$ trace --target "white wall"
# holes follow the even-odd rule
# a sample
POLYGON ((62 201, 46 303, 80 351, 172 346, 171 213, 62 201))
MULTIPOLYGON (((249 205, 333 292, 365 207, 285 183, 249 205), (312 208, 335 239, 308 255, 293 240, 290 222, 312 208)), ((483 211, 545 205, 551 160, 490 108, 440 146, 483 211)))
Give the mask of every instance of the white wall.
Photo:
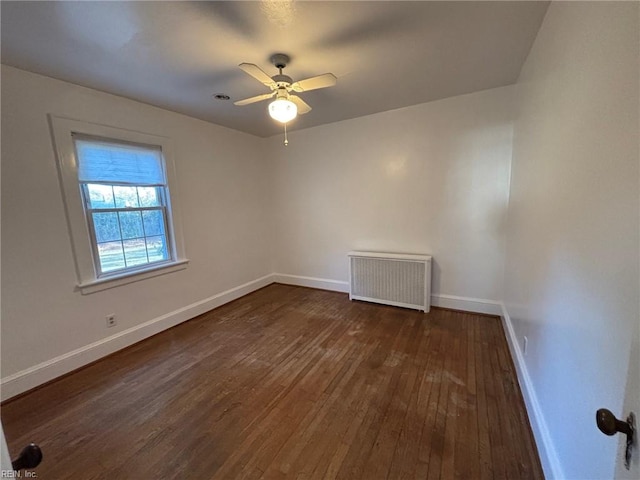
POLYGON ((508 198, 512 135, 512 87, 503 87, 290 133, 289 146, 284 147, 281 135, 270 139, 275 162, 276 270, 282 274, 348 281, 347 251, 370 250, 430 254, 434 256, 433 291, 438 294, 493 300, 502 299, 504 228, 508 198))
MULTIPOLYGON (((150 321, 161 318, 165 327, 170 320, 163 316, 210 298, 214 295, 271 273, 271 209, 266 199, 271 189, 271 168, 261 155, 261 139, 130 100, 4 66, 2 73, 2 378, 7 377, 150 321), (172 191, 172 197, 179 196, 189 268, 185 270, 84 296, 74 290, 76 276, 47 117, 47 113, 170 137, 173 141, 179 191, 172 191), (106 329, 104 315, 117 314, 118 326, 106 329)), ((183 319, 211 308, 211 301, 178 313, 183 319)), ((113 344, 122 347, 123 338, 113 344)))
POLYGON ((601 479, 613 477, 617 440, 602 435, 595 426, 595 410, 604 406, 621 416, 633 328, 637 329, 640 316, 638 301, 639 284, 638 51, 638 3, 552 2, 519 79, 508 221, 505 284, 505 302, 520 348, 525 335, 529 341, 523 367, 531 382, 531 391, 524 393, 540 407, 542 425, 534 425, 540 442, 545 425, 549 434, 548 452, 556 458, 546 458, 547 475, 570 479, 601 479))

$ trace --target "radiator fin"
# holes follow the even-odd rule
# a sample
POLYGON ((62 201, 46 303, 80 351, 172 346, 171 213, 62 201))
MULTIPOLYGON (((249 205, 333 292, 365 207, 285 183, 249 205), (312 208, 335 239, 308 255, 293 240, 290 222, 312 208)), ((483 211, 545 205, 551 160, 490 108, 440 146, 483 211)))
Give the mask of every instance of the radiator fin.
POLYGON ((405 258, 384 258, 378 253, 375 257, 360 255, 353 251, 350 255, 350 298, 408 307, 428 311, 430 304, 430 257, 404 255, 405 258))

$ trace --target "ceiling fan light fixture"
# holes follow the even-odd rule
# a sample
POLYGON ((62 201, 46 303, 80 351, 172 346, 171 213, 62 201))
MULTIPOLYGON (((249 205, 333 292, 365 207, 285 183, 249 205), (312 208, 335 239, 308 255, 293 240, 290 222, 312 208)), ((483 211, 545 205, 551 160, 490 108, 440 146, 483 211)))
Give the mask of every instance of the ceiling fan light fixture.
POLYGON ((297 108, 296 104, 286 99, 282 98, 278 98, 269 104, 268 110, 271 117, 275 120, 285 124, 290 121, 297 117, 297 108))

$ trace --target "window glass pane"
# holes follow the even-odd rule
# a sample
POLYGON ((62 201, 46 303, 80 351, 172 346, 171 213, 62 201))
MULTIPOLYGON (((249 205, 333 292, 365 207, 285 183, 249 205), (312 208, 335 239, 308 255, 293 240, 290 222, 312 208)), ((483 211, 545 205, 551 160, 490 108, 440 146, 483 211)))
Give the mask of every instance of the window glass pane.
POLYGON ((123 239, 129 239, 133 238, 144 237, 144 234, 142 224, 141 211, 129 211, 127 212, 119 212, 120 226, 123 239))
POLYGON ((168 260, 169 258, 165 236, 156 236, 152 237, 146 237, 146 243, 149 261, 154 262, 168 260))
POLYGON ((89 201, 92 209, 110 208, 114 208, 114 199, 113 190, 111 185, 91 184, 87 184, 87 188, 89 195, 89 201))
POLYGON ((138 192, 140 204, 142 207, 146 207, 161 206, 159 192, 157 187, 138 187, 138 192))
POLYGON ((163 212, 160 210, 152 210, 148 211, 144 211, 142 215, 144 223, 145 236, 164 235, 165 233, 165 225, 163 216, 163 212))
POLYGON ((147 254, 145 243, 145 238, 140 239, 124 240, 123 243, 125 256, 127 267, 129 267, 146 264, 148 263, 147 254))
POLYGON ((100 260, 101 270, 104 273, 125 268, 126 266, 124 257, 122 243, 118 241, 119 242, 114 242, 98 243, 98 252, 100 260))
POLYGON ((107 213, 93 213, 93 217, 94 229, 96 237, 96 241, 100 243, 113 241, 121 239, 120 228, 118 221, 118 214, 115 212, 109 212, 107 213))
POLYGON ((115 199, 115 206, 118 208, 134 208, 139 207, 137 192, 136 187, 122 186, 114 186, 113 188, 115 199))

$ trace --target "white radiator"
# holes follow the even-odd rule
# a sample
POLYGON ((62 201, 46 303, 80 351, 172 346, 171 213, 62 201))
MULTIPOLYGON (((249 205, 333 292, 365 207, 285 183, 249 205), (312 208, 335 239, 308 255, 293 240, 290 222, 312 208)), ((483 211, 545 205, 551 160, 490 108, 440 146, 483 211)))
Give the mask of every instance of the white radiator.
POLYGON ((423 255, 382 253, 354 251, 349 253, 350 299, 367 301, 420 310, 426 312, 430 311, 431 283, 431 256, 423 255))

